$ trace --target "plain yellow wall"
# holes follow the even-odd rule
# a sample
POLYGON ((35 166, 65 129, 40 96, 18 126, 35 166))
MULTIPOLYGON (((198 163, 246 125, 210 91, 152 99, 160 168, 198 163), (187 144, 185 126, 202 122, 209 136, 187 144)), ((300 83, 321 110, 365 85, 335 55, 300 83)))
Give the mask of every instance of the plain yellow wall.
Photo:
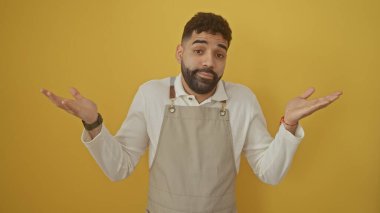
POLYGON ((174 58, 175 47, 179 43, 184 24, 198 11, 210 11, 224 16, 229 22, 233 31, 232 45, 230 49, 224 79, 245 84, 256 93, 266 116, 270 132, 274 134, 287 101, 305 90, 308 86, 313 86, 318 90, 313 97, 320 97, 336 90, 343 90, 344 96, 328 108, 302 121, 306 136, 299 148, 290 171, 279 186, 264 185, 254 175, 243 156, 237 183, 238 212, 274 213, 279 212, 355 212, 380 213, 380 140, 379 136, 380 104, 379 87, 380 49, 380 2, 376 0, 333 0, 311 1, 295 0, 239 1, 177 1, 173 0, 151 1, 116 1, 64 0, 58 1, 0 0, 0 93, 1 97, 0 196, 0 212, 144 212, 148 188, 148 169, 147 154, 143 157, 134 173, 127 179, 120 182, 111 182, 101 171, 80 140, 82 125, 79 120, 52 105, 39 91, 42 86, 69 98, 69 86, 77 87, 83 94, 96 102, 110 131, 115 134, 125 117, 134 94, 141 83, 151 79, 157 79, 178 74, 179 66, 174 58))

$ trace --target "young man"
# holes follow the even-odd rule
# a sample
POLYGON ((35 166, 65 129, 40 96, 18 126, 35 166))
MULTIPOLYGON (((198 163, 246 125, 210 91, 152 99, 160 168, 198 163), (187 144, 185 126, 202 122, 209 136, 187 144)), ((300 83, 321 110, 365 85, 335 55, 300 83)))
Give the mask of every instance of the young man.
POLYGON ((149 146, 150 185, 147 212, 217 212, 224 213, 236 212, 235 191, 235 179, 240 163, 240 154, 244 152, 255 174, 265 183, 276 184, 284 177, 291 163, 294 154, 303 136, 303 130, 298 123, 300 119, 330 104, 340 96, 342 92, 337 92, 322 98, 311 100, 305 100, 315 91, 311 87, 302 95, 290 101, 287 106, 278 131, 274 139, 268 134, 264 117, 256 97, 248 88, 241 85, 220 81, 223 75, 227 57, 227 52, 231 42, 231 31, 227 21, 220 16, 210 13, 197 13, 185 26, 181 43, 176 48, 176 57, 181 66, 181 72, 177 77, 150 81, 142 85, 137 92, 127 117, 115 136, 111 135, 103 123, 95 103, 84 97, 75 89, 71 89, 74 100, 62 98, 44 89, 41 91, 57 106, 80 118, 85 126, 82 136, 83 142, 104 172, 113 181, 124 179, 131 174, 147 146, 149 146))

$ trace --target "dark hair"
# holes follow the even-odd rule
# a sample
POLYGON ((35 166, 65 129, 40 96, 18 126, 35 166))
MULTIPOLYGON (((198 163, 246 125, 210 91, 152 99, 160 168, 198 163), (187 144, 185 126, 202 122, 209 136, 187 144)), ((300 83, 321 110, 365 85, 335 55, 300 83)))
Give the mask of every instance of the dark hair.
POLYGON ((223 37, 224 39, 228 41, 228 46, 230 46, 230 43, 232 39, 232 35, 231 37, 232 32, 230 28, 228 23, 222 16, 211 13, 198 12, 198 13, 191 18, 185 25, 182 37, 182 41, 190 37, 194 31, 197 33, 205 32, 216 35, 214 34, 220 33, 223 37))

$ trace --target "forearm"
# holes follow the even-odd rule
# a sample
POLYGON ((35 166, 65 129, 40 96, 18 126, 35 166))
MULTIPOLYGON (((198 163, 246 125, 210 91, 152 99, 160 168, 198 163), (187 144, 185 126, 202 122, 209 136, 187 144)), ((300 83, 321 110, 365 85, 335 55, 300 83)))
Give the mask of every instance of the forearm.
POLYGON ((111 181, 117 181, 125 178, 130 175, 133 171, 136 164, 141 154, 140 153, 132 152, 123 149, 122 145, 111 134, 105 126, 101 125, 100 126, 90 131, 84 130, 82 136, 82 140, 90 153, 102 170, 111 181))
POLYGON ((99 125, 99 126, 92 130, 88 131, 87 131, 91 138, 91 140, 95 138, 101 131, 102 127, 102 125, 99 125))
POLYGON ((274 139, 268 136, 261 138, 261 142, 256 144, 248 145, 245 150, 247 159, 251 167, 255 173, 263 182, 274 185, 279 183, 286 174, 291 164, 293 157, 300 142, 304 135, 302 127, 300 126, 296 130, 294 135, 289 132, 285 129, 284 125, 280 125, 279 131, 276 135, 274 139))
POLYGON ((289 141, 282 139, 276 137, 276 138, 271 145, 266 151, 263 155, 259 162, 258 168, 257 175, 262 181, 268 184, 275 185, 279 183, 283 178, 286 174, 290 166, 297 148, 298 144, 292 142, 294 141, 289 141))

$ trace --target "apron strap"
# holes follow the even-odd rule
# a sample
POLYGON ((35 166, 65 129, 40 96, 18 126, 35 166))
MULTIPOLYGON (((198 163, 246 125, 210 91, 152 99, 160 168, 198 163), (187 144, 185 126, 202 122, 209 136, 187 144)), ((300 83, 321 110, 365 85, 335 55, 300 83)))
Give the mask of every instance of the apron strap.
POLYGON ((175 77, 171 77, 170 80, 170 85, 169 98, 172 99, 176 97, 176 95, 174 87, 175 77))
POLYGON ((175 79, 175 77, 171 77, 170 80, 170 85, 169 96, 171 103, 169 107, 169 111, 172 113, 176 112, 175 111, 175 107, 174 104, 176 96, 174 85, 175 79))

